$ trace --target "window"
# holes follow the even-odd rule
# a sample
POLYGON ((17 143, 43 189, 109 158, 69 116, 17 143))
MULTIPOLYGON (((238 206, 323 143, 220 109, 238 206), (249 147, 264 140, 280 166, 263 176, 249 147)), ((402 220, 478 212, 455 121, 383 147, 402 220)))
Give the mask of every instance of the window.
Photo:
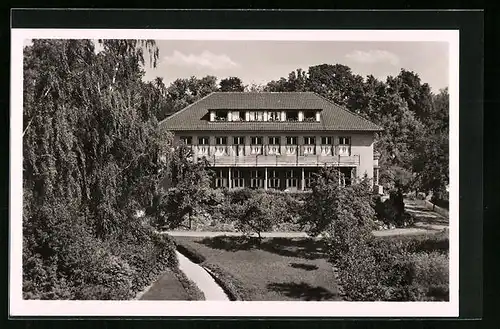
POLYGON ((350 145, 350 137, 339 137, 339 144, 342 145, 350 145))
POLYGON ((227 145, 227 137, 217 137, 215 138, 216 142, 216 145, 227 145))
POLYGON ((313 181, 315 177, 315 176, 314 172, 310 171, 305 171, 304 176, 305 174, 305 187, 307 188, 311 188, 313 181))
POLYGON ((262 188, 263 186, 263 175, 262 171, 256 170, 252 170, 250 173, 250 187, 255 188, 262 188))
POLYGON ((208 145, 209 143, 209 138, 207 137, 199 137, 198 140, 198 144, 201 145, 208 145))
POLYGON ((295 170, 291 169, 286 171, 286 188, 297 188, 298 186, 298 179, 297 174, 295 170))
POLYGON ((315 111, 304 111, 304 121, 309 122, 317 121, 316 120, 316 115, 315 111))
POLYGON ((251 137, 251 145, 260 145, 264 144, 262 142, 262 137, 260 136, 255 136, 251 137))
POLYGON ((321 144, 324 145, 332 145, 332 137, 328 137, 328 136, 326 137, 321 137, 321 144))
POLYGON ((216 171, 215 180, 215 188, 219 188, 226 187, 226 175, 223 170, 224 169, 219 169, 216 171))
POLYGON ((181 136, 180 139, 181 142, 186 145, 191 145, 192 143, 192 136, 181 136))
POLYGON ((240 188, 244 187, 244 183, 243 174, 241 170, 235 169, 233 172, 233 182, 232 186, 236 188, 240 188))
POLYGON ((304 144, 307 145, 314 145, 315 143, 315 137, 307 136, 308 137, 304 137, 304 144))
POLYGON ((275 189, 279 189, 280 185, 280 181, 279 174, 278 170, 276 170, 272 169, 268 171, 268 187, 271 188, 275 189))
POLYGON ((263 121, 263 112, 261 111, 250 111, 249 114, 249 121, 263 121))
POLYGON ((228 111, 222 110, 218 110, 216 111, 215 112, 215 121, 227 121, 228 113, 228 111))
POLYGON ((241 136, 235 136, 237 137, 233 137, 233 144, 236 145, 244 145, 244 143, 245 137, 241 136))
POLYGON ((272 112, 268 112, 268 121, 281 121, 281 112, 275 111, 270 111, 272 112))
POLYGON ((295 136, 289 136, 287 137, 286 138, 286 144, 289 145, 295 145, 299 144, 297 142, 297 137, 295 136))
POLYGON ((243 111, 233 111, 232 114, 232 121, 245 121, 245 112, 243 111))
POLYGON ((272 145, 279 145, 280 143, 280 137, 278 136, 272 136, 268 138, 269 140, 269 144, 272 145))
POLYGON ((298 111, 289 111, 287 112, 286 113, 286 121, 298 121, 298 111))

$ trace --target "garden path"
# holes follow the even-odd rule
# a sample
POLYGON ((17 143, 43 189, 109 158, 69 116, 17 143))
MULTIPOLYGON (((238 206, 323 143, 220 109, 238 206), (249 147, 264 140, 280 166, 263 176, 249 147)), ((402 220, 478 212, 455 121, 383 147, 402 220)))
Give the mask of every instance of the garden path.
POLYGON ((199 265, 192 262, 186 257, 177 251, 176 252, 179 262, 179 269, 192 281, 193 281, 204 294, 207 301, 229 301, 228 297, 220 286, 216 283, 214 279, 204 268, 199 265))

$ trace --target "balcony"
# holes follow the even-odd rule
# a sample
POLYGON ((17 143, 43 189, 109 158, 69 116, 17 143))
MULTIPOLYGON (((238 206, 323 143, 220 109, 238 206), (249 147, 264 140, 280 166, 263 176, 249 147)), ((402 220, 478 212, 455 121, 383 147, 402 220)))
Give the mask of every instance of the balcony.
POLYGON ((229 167, 296 167, 294 166, 303 167, 336 166, 358 166, 360 162, 359 155, 331 155, 331 149, 322 149, 321 154, 316 154, 311 147, 305 146, 296 146, 292 148, 284 147, 285 152, 290 151, 290 153, 280 154, 280 146, 268 145, 264 146, 260 145, 257 146, 253 145, 248 147, 244 153, 242 146, 227 146, 224 150, 215 147, 214 152, 206 155, 205 146, 201 147, 203 151, 198 150, 197 154, 198 158, 205 157, 212 166, 229 167), (262 154, 264 148, 267 154, 262 154), (290 154, 292 149, 294 153, 290 154), (300 155, 296 155, 298 151, 300 155))

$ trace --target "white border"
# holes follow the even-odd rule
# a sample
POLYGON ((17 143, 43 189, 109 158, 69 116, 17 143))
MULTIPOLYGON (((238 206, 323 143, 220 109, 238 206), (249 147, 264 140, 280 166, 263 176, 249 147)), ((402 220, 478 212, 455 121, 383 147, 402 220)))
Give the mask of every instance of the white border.
POLYGON ((457 317, 459 313, 458 289, 459 279, 458 249, 459 153, 458 135, 459 77, 459 30, 255 30, 141 30, 57 29, 11 29, 11 53, 10 164, 11 171, 10 192, 10 241, 9 312, 10 316, 172 316, 180 317, 196 316, 309 317, 457 317), (22 100, 23 80, 23 40, 36 38, 111 39, 119 38, 127 39, 186 40, 259 40, 322 41, 433 41, 449 42, 450 140, 450 231, 450 302, 263 302, 161 301, 45 301, 22 299, 22 136, 23 104, 22 100))

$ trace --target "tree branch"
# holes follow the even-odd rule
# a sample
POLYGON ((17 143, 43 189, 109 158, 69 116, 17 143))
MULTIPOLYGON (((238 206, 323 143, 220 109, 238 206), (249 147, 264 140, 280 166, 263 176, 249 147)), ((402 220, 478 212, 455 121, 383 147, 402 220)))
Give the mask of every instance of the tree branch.
POLYGON ((25 129, 24 130, 22 135, 23 139, 26 132, 31 124, 32 120, 33 122, 34 117, 32 117, 29 122, 25 129))

